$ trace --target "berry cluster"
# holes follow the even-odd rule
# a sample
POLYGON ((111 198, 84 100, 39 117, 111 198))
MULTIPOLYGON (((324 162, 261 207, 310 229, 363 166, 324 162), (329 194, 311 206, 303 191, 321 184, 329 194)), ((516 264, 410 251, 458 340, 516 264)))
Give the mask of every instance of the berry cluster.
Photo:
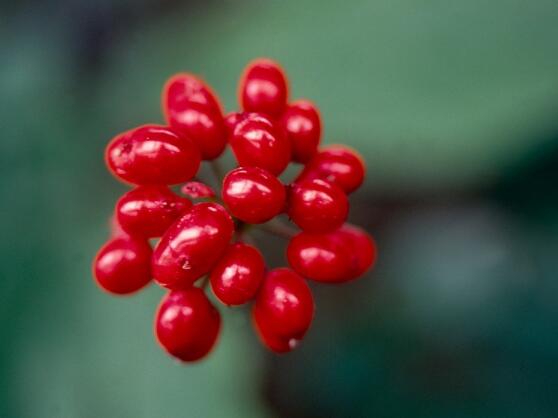
POLYGON ((254 326, 263 344, 277 353, 290 351, 305 335, 314 316, 314 301, 306 279, 329 283, 341 283, 360 277, 375 261, 376 249, 372 239, 364 230, 346 223, 349 207, 347 195, 362 185, 365 172, 363 161, 355 151, 343 146, 320 147, 321 121, 317 107, 307 99, 289 102, 287 81, 283 70, 272 60, 260 59, 248 65, 240 80, 239 96, 242 112, 224 115, 217 97, 207 84, 191 74, 176 74, 165 84, 162 100, 166 125, 145 125, 117 135, 106 147, 106 164, 116 178, 135 187, 120 198, 116 205, 111 238, 99 251, 94 262, 94 276, 99 286, 110 293, 124 295, 138 291, 152 281, 169 290, 160 304, 155 319, 155 336, 166 352, 183 361, 195 361, 207 355, 216 342, 221 326, 221 316, 204 292, 208 282, 217 300, 228 306, 239 306, 254 300, 252 312, 254 326), (289 238, 286 254, 291 268, 279 268, 268 271, 262 254, 252 243, 248 233, 254 227, 289 238), (212 165, 219 178, 216 160, 229 144, 239 166, 218 179, 222 186, 219 195, 209 186, 195 179, 202 162, 212 165), (290 162, 304 164, 295 180, 286 185, 278 178, 290 162), (301 231, 273 219, 284 213, 301 231), (168 186, 183 185, 174 191, 168 186), (159 239, 152 250, 153 239, 159 239))

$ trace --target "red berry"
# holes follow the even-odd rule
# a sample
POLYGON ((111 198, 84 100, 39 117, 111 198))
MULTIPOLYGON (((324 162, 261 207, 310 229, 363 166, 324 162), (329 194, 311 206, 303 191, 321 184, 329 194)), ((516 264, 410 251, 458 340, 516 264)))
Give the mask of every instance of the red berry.
POLYGON ((341 242, 347 247, 352 259, 351 262, 351 279, 359 277, 375 264, 377 256, 377 250, 375 242, 367 232, 360 228, 350 224, 346 224, 339 228, 334 235, 338 236, 341 242))
POLYGON ((268 330, 264 326, 263 328, 258 325, 253 316, 253 324, 257 334, 262 344, 270 350, 276 353, 281 354, 286 353, 294 349, 299 344, 299 340, 294 338, 290 339, 279 337, 268 330))
POLYGON ((152 273, 157 283, 168 288, 181 288, 190 286, 199 278, 210 271, 226 250, 233 233, 234 225, 230 217, 223 207, 214 203, 200 203, 195 205, 170 227, 161 239, 154 251, 152 261, 152 273))
POLYGON ((376 248, 372 239, 365 231, 347 224, 337 230, 329 233, 311 233, 303 232, 294 237, 290 242, 287 249, 287 256, 289 263, 293 269, 303 276, 321 282, 338 283, 348 281, 359 277, 374 263, 376 256, 376 248))
POLYGON ((302 180, 319 179, 325 180, 342 188, 347 194, 352 192, 358 188, 363 182, 365 171, 365 167, 362 157, 355 151, 348 147, 339 145, 334 145, 325 148, 313 157, 296 180, 297 182, 302 180))
POLYGON ((157 311, 155 319, 155 334, 158 341, 164 350, 181 361, 190 362, 198 360, 206 356, 215 345, 221 326, 220 314, 212 304, 201 289, 193 287, 185 290, 174 290, 164 296, 157 311))
POLYGON ((250 63, 244 71, 239 84, 239 97, 241 105, 244 111, 251 112, 260 112, 275 117, 279 117, 283 112, 287 104, 288 88, 285 74, 282 68, 275 62, 269 59, 259 59, 250 63))
POLYGON ((186 181, 192 178, 198 170, 200 163, 200 157, 198 149, 192 141, 180 135, 170 128, 154 125, 147 125, 128 131, 113 138, 106 149, 106 162, 111 172, 117 177, 126 182, 134 184, 174 184, 186 181))
POLYGON ((290 140, 292 151, 292 159, 297 162, 306 164, 317 152, 321 137, 321 119, 317 108, 312 102, 305 100, 299 100, 289 105, 282 117, 281 124, 286 133, 287 138, 290 140))
POLYGON ((226 133, 221 106, 216 97, 208 85, 198 78, 190 74, 176 74, 167 81, 163 91, 163 110, 167 123, 193 140, 198 146, 203 160, 211 160, 217 158, 223 151, 226 145, 226 133))
POLYGON ((291 267, 298 273, 307 278, 322 282, 341 282, 349 280, 351 257, 348 250, 337 240, 331 240, 331 233, 314 233, 302 232, 292 238, 287 247, 287 258, 291 267))
POLYGON ((185 195, 189 196, 189 197, 194 199, 201 198, 211 198, 215 197, 215 193, 211 187, 203 183, 195 181, 191 181, 181 186, 181 192, 185 195))
POLYGON ((283 211, 285 205, 286 193, 285 188, 281 182, 274 176, 265 170, 255 167, 240 167, 228 173, 223 182, 222 195, 223 200, 232 215, 245 222, 254 224, 268 221, 283 211))
POLYGON ((132 235, 147 238, 160 237, 180 215, 193 205, 190 201, 175 194, 167 186, 157 185, 144 185, 136 188, 123 195, 116 204, 116 212, 118 221, 124 231, 132 235))
POLYGON ((232 112, 228 114, 225 117, 224 121, 227 132, 227 136, 229 139, 232 135, 237 124, 243 119, 245 114, 237 112, 232 112))
POLYGON ((232 134, 229 139, 230 144, 234 154, 240 166, 246 167, 250 166, 264 168, 274 175, 278 175, 284 171, 290 161, 291 155, 290 143, 281 130, 277 128, 271 120, 261 114, 251 113, 241 115, 235 126, 232 134))
POLYGON ((96 256, 93 267, 96 283, 104 290, 110 293, 118 295, 124 295, 133 293, 139 290, 148 284, 151 278, 150 272, 151 248, 146 241, 126 236, 120 236, 109 241, 100 249, 96 256))
POLYGON ((302 340, 310 325, 314 312, 314 304, 312 294, 305 280, 288 268, 279 268, 269 272, 266 276, 258 294, 253 310, 254 323, 263 343, 275 351, 286 351, 295 346, 297 341, 302 340))
POLYGON ((213 292, 220 301, 226 305, 240 305, 245 303, 254 298, 264 276, 265 265, 263 257, 257 249, 249 245, 242 243, 237 243, 230 245, 227 251, 211 272, 210 279, 213 292))
POLYGON ((290 188, 288 202, 288 215, 302 230, 313 232, 323 232, 332 230, 337 228, 343 224, 347 217, 349 208, 348 200, 343 190, 333 184, 320 180, 306 180, 299 183, 294 183, 290 188))

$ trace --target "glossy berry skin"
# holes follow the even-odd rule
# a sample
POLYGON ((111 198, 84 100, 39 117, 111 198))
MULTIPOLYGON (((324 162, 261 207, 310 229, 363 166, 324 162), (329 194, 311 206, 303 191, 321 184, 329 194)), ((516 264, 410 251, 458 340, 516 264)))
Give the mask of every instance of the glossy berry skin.
POLYGON ((200 163, 200 154, 194 143, 189 139, 166 127, 155 125, 147 125, 128 131, 113 138, 107 147, 105 157, 108 168, 116 177, 126 182, 134 184, 175 184, 189 180, 197 173, 200 163))
POLYGON ((376 243, 368 233, 361 228, 355 226, 347 223, 345 224, 334 233, 346 246, 351 256, 351 270, 350 275, 351 279, 359 277, 375 264, 377 257, 377 250, 376 243))
POLYGON ((172 192, 167 186, 159 185, 145 185, 139 186, 123 195, 116 204, 116 211, 118 222, 124 231, 131 235, 146 238, 161 237, 173 222, 181 216, 193 204, 187 199, 179 196, 172 192))
POLYGON ((226 145, 226 131, 220 104, 208 85, 194 75, 183 73, 170 77, 163 90, 163 113, 168 124, 194 141, 198 147, 204 160, 212 160, 220 156, 226 145))
POLYGON ((293 338, 290 339, 282 337, 276 335, 265 327, 260 327, 253 316, 253 324, 257 334, 261 342, 265 347, 274 352, 278 354, 283 354, 288 352, 292 350, 298 346, 300 340, 293 338))
POLYGON ((240 121, 244 119, 245 115, 245 114, 237 112, 231 112, 225 116, 224 121, 227 132, 227 138, 230 138, 234 132, 234 130, 236 126, 240 121))
POLYGON ((241 106, 244 111, 251 112, 257 112, 266 114, 272 117, 279 117, 284 111, 287 103, 288 95, 288 89, 286 77, 282 68, 275 62, 269 59, 259 59, 250 63, 244 71, 239 84, 239 97, 241 106))
POLYGON ((323 149, 311 159, 296 180, 298 182, 302 180, 317 179, 325 180, 340 187, 348 194, 357 189, 363 183, 365 172, 365 167, 362 157, 355 151, 348 147, 339 145, 333 145, 323 149))
POLYGON ((210 281, 212 289, 215 295, 223 304, 232 306, 241 305, 253 299, 257 292, 264 277, 265 263, 262 255, 255 247, 242 243, 235 243, 230 246, 210 274, 210 281))
POLYGON ((255 167, 240 167, 229 172, 223 181, 222 194, 222 199, 233 216, 247 223, 256 224, 268 221, 283 211, 285 205, 286 193, 285 188, 281 182, 274 176, 265 170, 255 167))
POLYGON ((234 225, 231 218, 222 206, 214 203, 200 203, 195 205, 170 227, 161 239, 154 251, 152 259, 152 271, 155 281, 162 286, 171 289, 189 287, 199 278, 210 271, 221 257, 227 248, 233 233, 234 225))
POLYGON ((331 233, 315 233, 301 232, 290 240, 287 249, 287 258, 290 266, 298 273, 307 278, 326 283, 338 283, 350 280, 351 262, 351 256, 347 248, 343 246, 341 241, 332 239, 331 233))
POLYGON ((239 166, 246 167, 259 167, 265 169, 274 175, 278 175, 284 171, 290 161, 291 155, 291 148, 289 140, 285 137, 284 132, 280 129, 268 118, 261 114, 249 113, 241 116, 238 120, 229 139, 232 150, 238 162, 239 166))
POLYGON ((257 296, 253 309, 253 315, 254 323, 262 342, 275 351, 286 351, 295 346, 297 341, 302 339, 310 326, 314 312, 314 304, 311 292, 305 280, 293 271, 287 268, 280 268, 271 271, 267 274, 257 296))
POLYGON ((100 288, 112 294, 119 295, 126 295, 131 294, 141 289, 149 283, 151 279, 150 268, 150 263, 152 251, 147 241, 126 236, 119 236, 108 241, 99 251, 96 256, 93 266, 93 271, 96 282, 100 288))
POLYGON ((346 224, 337 230, 329 233, 314 233, 302 232, 294 237, 290 242, 287 249, 287 256, 289 263, 294 270, 303 276, 318 281, 328 283, 340 283, 355 279, 360 276, 374 264, 376 257, 376 246, 371 237, 363 229, 346 224))
POLYGON ((157 340, 164 350, 179 360, 186 362, 196 361, 206 356, 214 346, 217 340, 221 325, 221 318, 219 313, 200 288, 193 287, 188 289, 171 291, 163 297, 156 314, 154 327, 157 340))
POLYGON ((288 214, 292 221, 298 225, 302 230, 313 232, 323 232, 336 229, 344 223, 348 215, 349 206, 347 197, 341 188, 335 185, 322 180, 307 180, 292 184, 289 190, 288 205, 288 214))
POLYGON ((321 137, 322 126, 321 125, 321 118, 317 108, 313 103, 307 100, 299 100, 289 105, 282 117, 280 123, 285 132, 291 144, 292 154, 292 160, 296 162, 306 164, 317 152, 321 137))
POLYGON ((215 193, 211 187, 203 183, 195 181, 191 181, 184 184, 181 188, 181 193, 188 196, 193 199, 204 198, 211 198, 215 197, 215 193))

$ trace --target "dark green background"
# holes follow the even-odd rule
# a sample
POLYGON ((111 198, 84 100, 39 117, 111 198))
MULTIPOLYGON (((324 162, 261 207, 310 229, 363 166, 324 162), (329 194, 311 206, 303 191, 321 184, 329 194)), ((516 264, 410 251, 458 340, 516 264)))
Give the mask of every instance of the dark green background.
MULTIPOLYGON (((28 0, 0 2, 0 397, 0 418, 332 417, 557 417, 556 378, 558 371, 558 3, 554 0, 397 0, 313 1, 28 0), (166 78, 177 70, 201 74, 218 90, 228 111, 235 107, 236 80, 247 60, 266 55, 281 61, 291 78, 293 97, 311 97, 321 108, 325 123, 325 143, 344 142, 360 150, 368 163, 365 187, 353 195, 351 220, 366 227, 379 242, 380 258, 376 269, 361 280, 342 287, 315 286, 316 320, 301 348, 279 358, 260 348, 243 309, 224 310, 224 333, 216 350, 205 362, 183 367, 162 354, 152 338, 152 316, 162 291, 154 286, 131 299, 111 298, 95 288, 90 275, 91 258, 107 236, 107 220, 117 197, 125 190, 105 170, 101 154, 110 136, 145 122, 161 122, 158 93, 166 78)), ((273 265, 282 263, 282 243, 265 241, 273 265)))

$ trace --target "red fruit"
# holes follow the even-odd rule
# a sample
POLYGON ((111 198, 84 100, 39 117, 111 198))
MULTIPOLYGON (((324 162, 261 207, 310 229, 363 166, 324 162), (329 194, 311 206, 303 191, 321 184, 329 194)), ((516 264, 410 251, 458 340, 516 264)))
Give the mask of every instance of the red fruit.
POLYGON ((123 195, 117 203, 116 208, 117 219, 123 230, 132 235, 147 238, 160 237, 180 215, 193 205, 190 201, 175 194, 167 186, 157 185, 144 185, 136 188, 123 195))
POLYGON ((347 217, 349 208, 348 200, 343 190, 333 184, 328 183, 322 180, 306 180, 299 183, 294 183, 290 188, 288 202, 288 214, 292 221, 296 223, 302 230, 313 232, 323 232, 332 230, 337 228, 343 224, 347 217))
POLYGON ((313 157, 295 181, 299 182, 303 180, 320 179, 325 180, 340 187, 348 194, 354 191, 362 184, 365 173, 365 167, 362 157, 355 151, 348 147, 338 145, 334 145, 325 148, 313 157))
POLYGON ((245 303, 254 298, 264 276, 265 265, 263 257, 257 249, 249 245, 242 243, 235 243, 230 246, 212 271, 210 276, 210 280, 213 292, 220 301, 226 305, 240 305, 245 303))
POLYGON ((168 124, 193 140, 198 147, 204 160, 211 160, 217 158, 223 151, 226 145, 226 133, 221 106, 216 97, 208 85, 198 78, 190 74, 175 74, 168 80, 163 91, 163 113, 168 124))
POLYGON ((286 193, 285 188, 281 182, 274 176, 265 170, 255 167, 240 167, 229 172, 223 181, 222 198, 232 215, 245 222, 254 224, 268 221, 283 211, 285 205, 286 193))
POLYGON ((141 127, 128 131, 113 138, 107 147, 105 157, 107 165, 112 173, 121 180, 134 184, 175 184, 189 180, 196 174, 200 164, 200 157, 198 149, 190 139, 180 135, 170 128, 154 125, 146 125, 141 127))
POLYGON ((303 276, 320 282, 339 283, 354 279, 362 275, 374 262, 376 258, 376 248, 372 239, 365 231, 347 224, 337 230, 329 233, 311 233, 303 232, 295 236, 290 242, 287 249, 287 256, 289 263, 294 270, 303 276))
POLYGON ((238 123, 240 121, 244 118, 243 113, 233 112, 231 112, 225 116, 224 121, 227 132, 227 136, 229 139, 232 135, 234 131, 234 129, 238 123))
POLYGON ((246 167, 250 166, 263 168, 275 175, 279 175, 287 166, 291 157, 290 141, 284 136, 282 130, 278 129, 270 119, 260 114, 253 113, 249 113, 241 116, 237 122, 229 139, 230 144, 234 154, 240 166, 246 167))
POLYGON ((174 290, 164 296, 157 311, 155 319, 155 335, 161 346, 171 355, 182 361, 189 362, 198 360, 206 356, 215 345, 220 330, 221 322, 220 314, 201 289, 193 287, 185 290, 174 290))
POLYGON ((97 254, 93 264, 94 276, 98 285, 104 290, 110 293, 118 295, 124 295, 133 293, 139 290, 148 284, 151 278, 150 272, 151 248, 146 241, 125 236, 120 236, 109 241, 101 248, 97 254))
POLYGON ((314 312, 314 304, 312 294, 305 280, 290 269, 280 268, 271 271, 267 274, 258 294, 253 310, 253 317, 256 328, 263 342, 272 350, 282 352, 294 348, 297 342, 303 338, 311 323, 314 312))
POLYGON ((215 197, 215 193, 211 187, 203 183, 195 181, 191 181, 181 186, 181 192, 186 195, 193 199, 202 198, 211 198, 215 197))
POLYGON ((375 242, 369 234, 362 229, 350 224, 346 224, 337 230, 336 235, 344 245, 346 245, 348 250, 351 255, 351 278, 356 278, 365 273, 368 269, 374 265, 377 257, 377 250, 375 242))
POLYGON ((200 203, 195 205, 170 227, 161 239, 154 251, 152 259, 152 273, 157 283, 168 288, 181 288, 190 286, 199 278, 210 271, 226 250, 233 233, 234 225, 230 217, 223 207, 214 203, 200 203))
POLYGON ((286 78, 284 71, 276 62, 268 59, 259 59, 250 63, 244 71, 239 84, 239 101, 244 111, 251 112, 260 112, 275 117, 279 117, 283 112, 287 104, 288 90, 286 78))
POLYGON ((312 102, 305 100, 299 100, 289 105, 282 117, 281 124, 286 133, 287 138, 290 139, 293 161, 306 164, 317 152, 321 137, 321 119, 317 108, 312 102))
POLYGON ((343 246, 340 241, 331 239, 331 233, 314 233, 302 232, 292 238, 287 247, 287 258, 290 265, 296 272, 307 278, 322 282, 341 282, 349 280, 350 272, 351 256, 347 248, 343 246))
POLYGON ((262 344, 270 350, 276 353, 281 354, 286 353, 290 351, 295 348, 299 344, 299 340, 294 338, 290 339, 278 337, 264 327, 260 328, 253 317, 253 324, 257 334, 262 344))

